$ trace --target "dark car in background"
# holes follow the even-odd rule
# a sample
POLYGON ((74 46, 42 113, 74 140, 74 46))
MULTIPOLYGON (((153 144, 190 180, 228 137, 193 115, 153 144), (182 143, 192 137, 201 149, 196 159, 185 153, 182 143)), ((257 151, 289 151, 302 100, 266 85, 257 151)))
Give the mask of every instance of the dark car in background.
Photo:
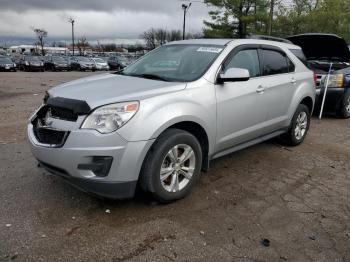
POLYGON ((16 71, 16 64, 8 57, 4 56, 0 56, 0 71, 16 71))
POLYGON ((128 64, 128 62, 126 58, 119 56, 112 56, 114 57, 110 57, 107 62, 111 70, 119 70, 125 68, 128 64))
POLYGON ((317 98, 315 112, 319 111, 321 106, 327 80, 327 76, 331 65, 332 65, 326 97, 324 110, 328 112, 334 113, 343 118, 350 118, 350 53, 348 45, 344 39, 336 35, 330 34, 310 33, 308 34, 302 34, 289 37, 288 38, 292 43, 301 47, 305 56, 302 53, 296 54, 303 62, 307 64, 310 69, 314 71, 316 78, 317 98))
POLYGON ((45 70, 58 71, 66 70, 67 71, 71 70, 71 67, 67 60, 62 57, 58 56, 47 56, 44 63, 45 70))
POLYGON ((18 69, 24 71, 44 71, 44 62, 42 62, 41 57, 35 56, 24 56, 19 60, 18 69))
POLYGON ((72 70, 84 71, 88 70, 95 71, 96 69, 94 61, 87 57, 79 56, 77 57, 72 57, 70 58, 71 66, 72 70))

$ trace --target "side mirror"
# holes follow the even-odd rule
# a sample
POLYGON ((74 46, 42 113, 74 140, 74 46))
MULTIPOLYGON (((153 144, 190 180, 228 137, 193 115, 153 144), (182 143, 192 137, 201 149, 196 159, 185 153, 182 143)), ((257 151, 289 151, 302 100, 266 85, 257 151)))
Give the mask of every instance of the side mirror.
POLYGON ((249 80, 250 76, 250 74, 248 70, 247 69, 239 68, 230 68, 224 73, 220 74, 217 80, 218 83, 231 82, 241 81, 245 81, 249 80))

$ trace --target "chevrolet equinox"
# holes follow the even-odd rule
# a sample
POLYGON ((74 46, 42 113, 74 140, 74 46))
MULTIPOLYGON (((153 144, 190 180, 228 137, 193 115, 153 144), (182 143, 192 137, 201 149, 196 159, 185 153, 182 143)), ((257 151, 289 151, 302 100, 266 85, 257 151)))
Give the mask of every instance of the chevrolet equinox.
POLYGON ((204 39, 173 42, 155 49, 131 65, 118 72, 97 75, 62 84, 48 91, 41 106, 29 120, 27 131, 32 151, 40 166, 85 191, 107 198, 117 199, 133 197, 137 185, 161 202, 169 202, 182 198, 188 194, 203 170, 207 170, 211 160, 280 135, 292 146, 302 143, 308 131, 316 93, 313 73, 293 54, 293 50, 301 50, 298 46, 273 41, 250 39, 204 39))

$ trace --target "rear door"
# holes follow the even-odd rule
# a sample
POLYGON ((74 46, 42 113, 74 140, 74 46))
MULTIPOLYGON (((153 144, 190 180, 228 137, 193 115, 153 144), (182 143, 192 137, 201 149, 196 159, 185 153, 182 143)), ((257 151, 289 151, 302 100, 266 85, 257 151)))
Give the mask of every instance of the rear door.
POLYGON ((288 112, 295 89, 298 84, 298 81, 295 75, 295 67, 293 63, 282 49, 272 46, 264 46, 259 49, 259 56, 261 63, 261 67, 263 82, 264 94, 268 105, 267 120, 267 124, 263 133, 265 134, 270 133, 284 127, 285 124, 288 118, 288 112))

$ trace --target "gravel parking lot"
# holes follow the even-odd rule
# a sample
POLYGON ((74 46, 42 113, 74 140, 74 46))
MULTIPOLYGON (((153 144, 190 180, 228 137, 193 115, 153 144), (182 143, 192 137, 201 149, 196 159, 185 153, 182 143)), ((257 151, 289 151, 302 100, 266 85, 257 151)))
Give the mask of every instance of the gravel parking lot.
POLYGON ((284 147, 276 140, 261 144, 213 161, 209 172, 203 174, 191 195, 185 199, 169 205, 158 205, 142 194, 138 194, 134 199, 122 202, 101 200, 78 191, 58 178, 44 174, 43 170, 38 169, 25 138, 25 124, 28 117, 40 104, 45 91, 54 85, 95 73, 87 72, 56 72, 34 73, 0 73, 0 261, 177 261, 350 261, 350 120, 343 120, 328 116, 320 122, 313 118, 310 132, 303 145, 293 148, 284 147))

